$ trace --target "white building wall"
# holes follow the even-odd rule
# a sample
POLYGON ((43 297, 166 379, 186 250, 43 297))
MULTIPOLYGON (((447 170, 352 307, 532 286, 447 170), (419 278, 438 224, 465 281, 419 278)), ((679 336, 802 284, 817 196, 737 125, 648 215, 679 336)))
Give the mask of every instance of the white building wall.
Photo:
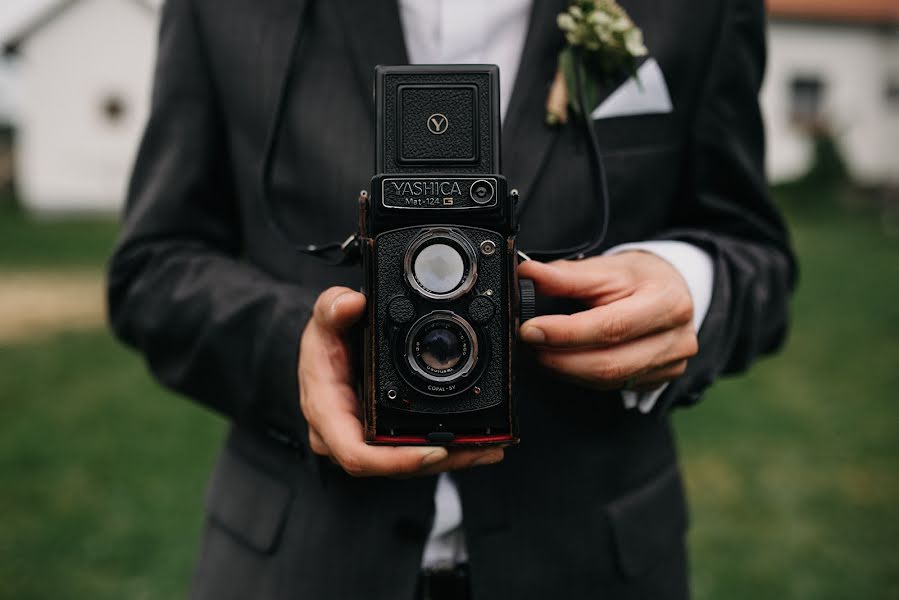
POLYGON ((0 126, 14 124, 16 116, 16 89, 14 83, 14 65, 0 56, 0 126))
POLYGON ((123 0, 81 0, 26 39, 18 57, 21 80, 17 158, 18 184, 24 205, 36 213, 49 213, 118 210, 123 202, 130 169, 148 110, 152 68, 155 58, 157 16, 137 3, 123 0), (102 104, 111 96, 121 97, 125 108, 122 119, 114 123, 105 116, 102 104))
POLYGON ((899 183, 899 106, 887 102, 885 91, 889 77, 899 78, 899 33, 894 29, 857 26, 773 21, 769 28, 769 62, 762 98, 768 141, 767 165, 770 178, 776 182, 796 178, 808 170, 812 157, 812 142, 790 122, 791 80, 798 75, 819 76, 825 83, 823 112, 834 133, 853 177, 861 183, 899 183))

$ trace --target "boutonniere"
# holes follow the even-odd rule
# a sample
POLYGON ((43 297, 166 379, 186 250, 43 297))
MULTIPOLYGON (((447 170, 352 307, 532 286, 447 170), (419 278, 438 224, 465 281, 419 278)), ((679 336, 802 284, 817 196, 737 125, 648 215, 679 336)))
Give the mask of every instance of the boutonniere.
POLYGON ((568 10, 558 15, 557 24, 565 34, 566 46, 559 55, 557 71, 546 101, 546 120, 549 125, 559 125, 567 122, 569 107, 576 115, 581 113, 580 98, 569 92, 578 89, 578 79, 583 87, 584 100, 589 104, 583 108, 585 114, 598 102, 601 86, 623 75, 636 77, 637 59, 647 54, 641 29, 635 25, 624 9, 614 0, 574 0, 568 10))

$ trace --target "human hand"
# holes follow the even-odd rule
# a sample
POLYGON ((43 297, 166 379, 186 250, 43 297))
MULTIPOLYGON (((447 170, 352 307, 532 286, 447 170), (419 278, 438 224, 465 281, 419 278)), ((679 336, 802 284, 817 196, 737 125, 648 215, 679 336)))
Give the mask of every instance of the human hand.
POLYGON ((564 377, 597 389, 631 389, 642 392, 651 391, 683 374, 689 358, 698 352, 698 343, 693 324, 693 304, 688 286, 676 268, 662 258, 648 252, 628 251, 617 255, 592 257, 578 261, 557 261, 547 264, 531 261, 521 263, 519 272, 522 277, 531 278, 540 294, 582 300, 589 308, 571 315, 543 315, 522 324, 521 339, 535 346, 537 361, 564 377))
POLYGON ((345 337, 347 330, 364 315, 366 296, 344 287, 333 287, 324 291, 317 300, 311 317, 302 334, 298 370, 301 409, 308 425, 310 447, 315 454, 328 457, 352 476, 417 476, 499 462, 504 454, 503 448, 469 449, 451 449, 433 446, 410 447, 371 446, 364 442, 359 405, 352 384, 352 361, 345 337))

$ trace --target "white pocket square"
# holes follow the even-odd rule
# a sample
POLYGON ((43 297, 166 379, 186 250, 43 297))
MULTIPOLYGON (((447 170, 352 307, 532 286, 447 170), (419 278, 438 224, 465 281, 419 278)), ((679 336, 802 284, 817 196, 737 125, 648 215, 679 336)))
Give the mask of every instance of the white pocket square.
POLYGON ((667 85, 660 66, 654 58, 649 58, 637 70, 638 81, 631 77, 614 91, 597 106, 591 114, 593 120, 599 119, 647 114, 671 113, 673 108, 667 85))

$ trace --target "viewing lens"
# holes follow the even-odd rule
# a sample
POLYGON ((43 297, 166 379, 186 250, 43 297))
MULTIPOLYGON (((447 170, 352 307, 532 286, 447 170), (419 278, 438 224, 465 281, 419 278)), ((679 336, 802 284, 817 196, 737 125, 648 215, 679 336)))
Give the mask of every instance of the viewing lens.
POLYGON ((414 276, 421 286, 430 291, 437 294, 445 294, 457 288, 462 282, 465 275, 465 264, 462 256, 454 247, 441 243, 434 243, 423 248, 414 258, 413 271, 414 276))
POLYGON ((425 364, 436 371, 445 371, 453 368, 459 363, 463 356, 463 344, 458 335, 449 329, 443 327, 430 330, 423 337, 420 343, 420 357, 425 364))
POLYGON ((477 254, 469 238, 457 230, 443 227, 424 228, 406 248, 403 260, 403 270, 405 278, 412 290, 421 296, 432 300, 445 301, 453 300, 470 292, 476 281, 478 263, 477 254))

